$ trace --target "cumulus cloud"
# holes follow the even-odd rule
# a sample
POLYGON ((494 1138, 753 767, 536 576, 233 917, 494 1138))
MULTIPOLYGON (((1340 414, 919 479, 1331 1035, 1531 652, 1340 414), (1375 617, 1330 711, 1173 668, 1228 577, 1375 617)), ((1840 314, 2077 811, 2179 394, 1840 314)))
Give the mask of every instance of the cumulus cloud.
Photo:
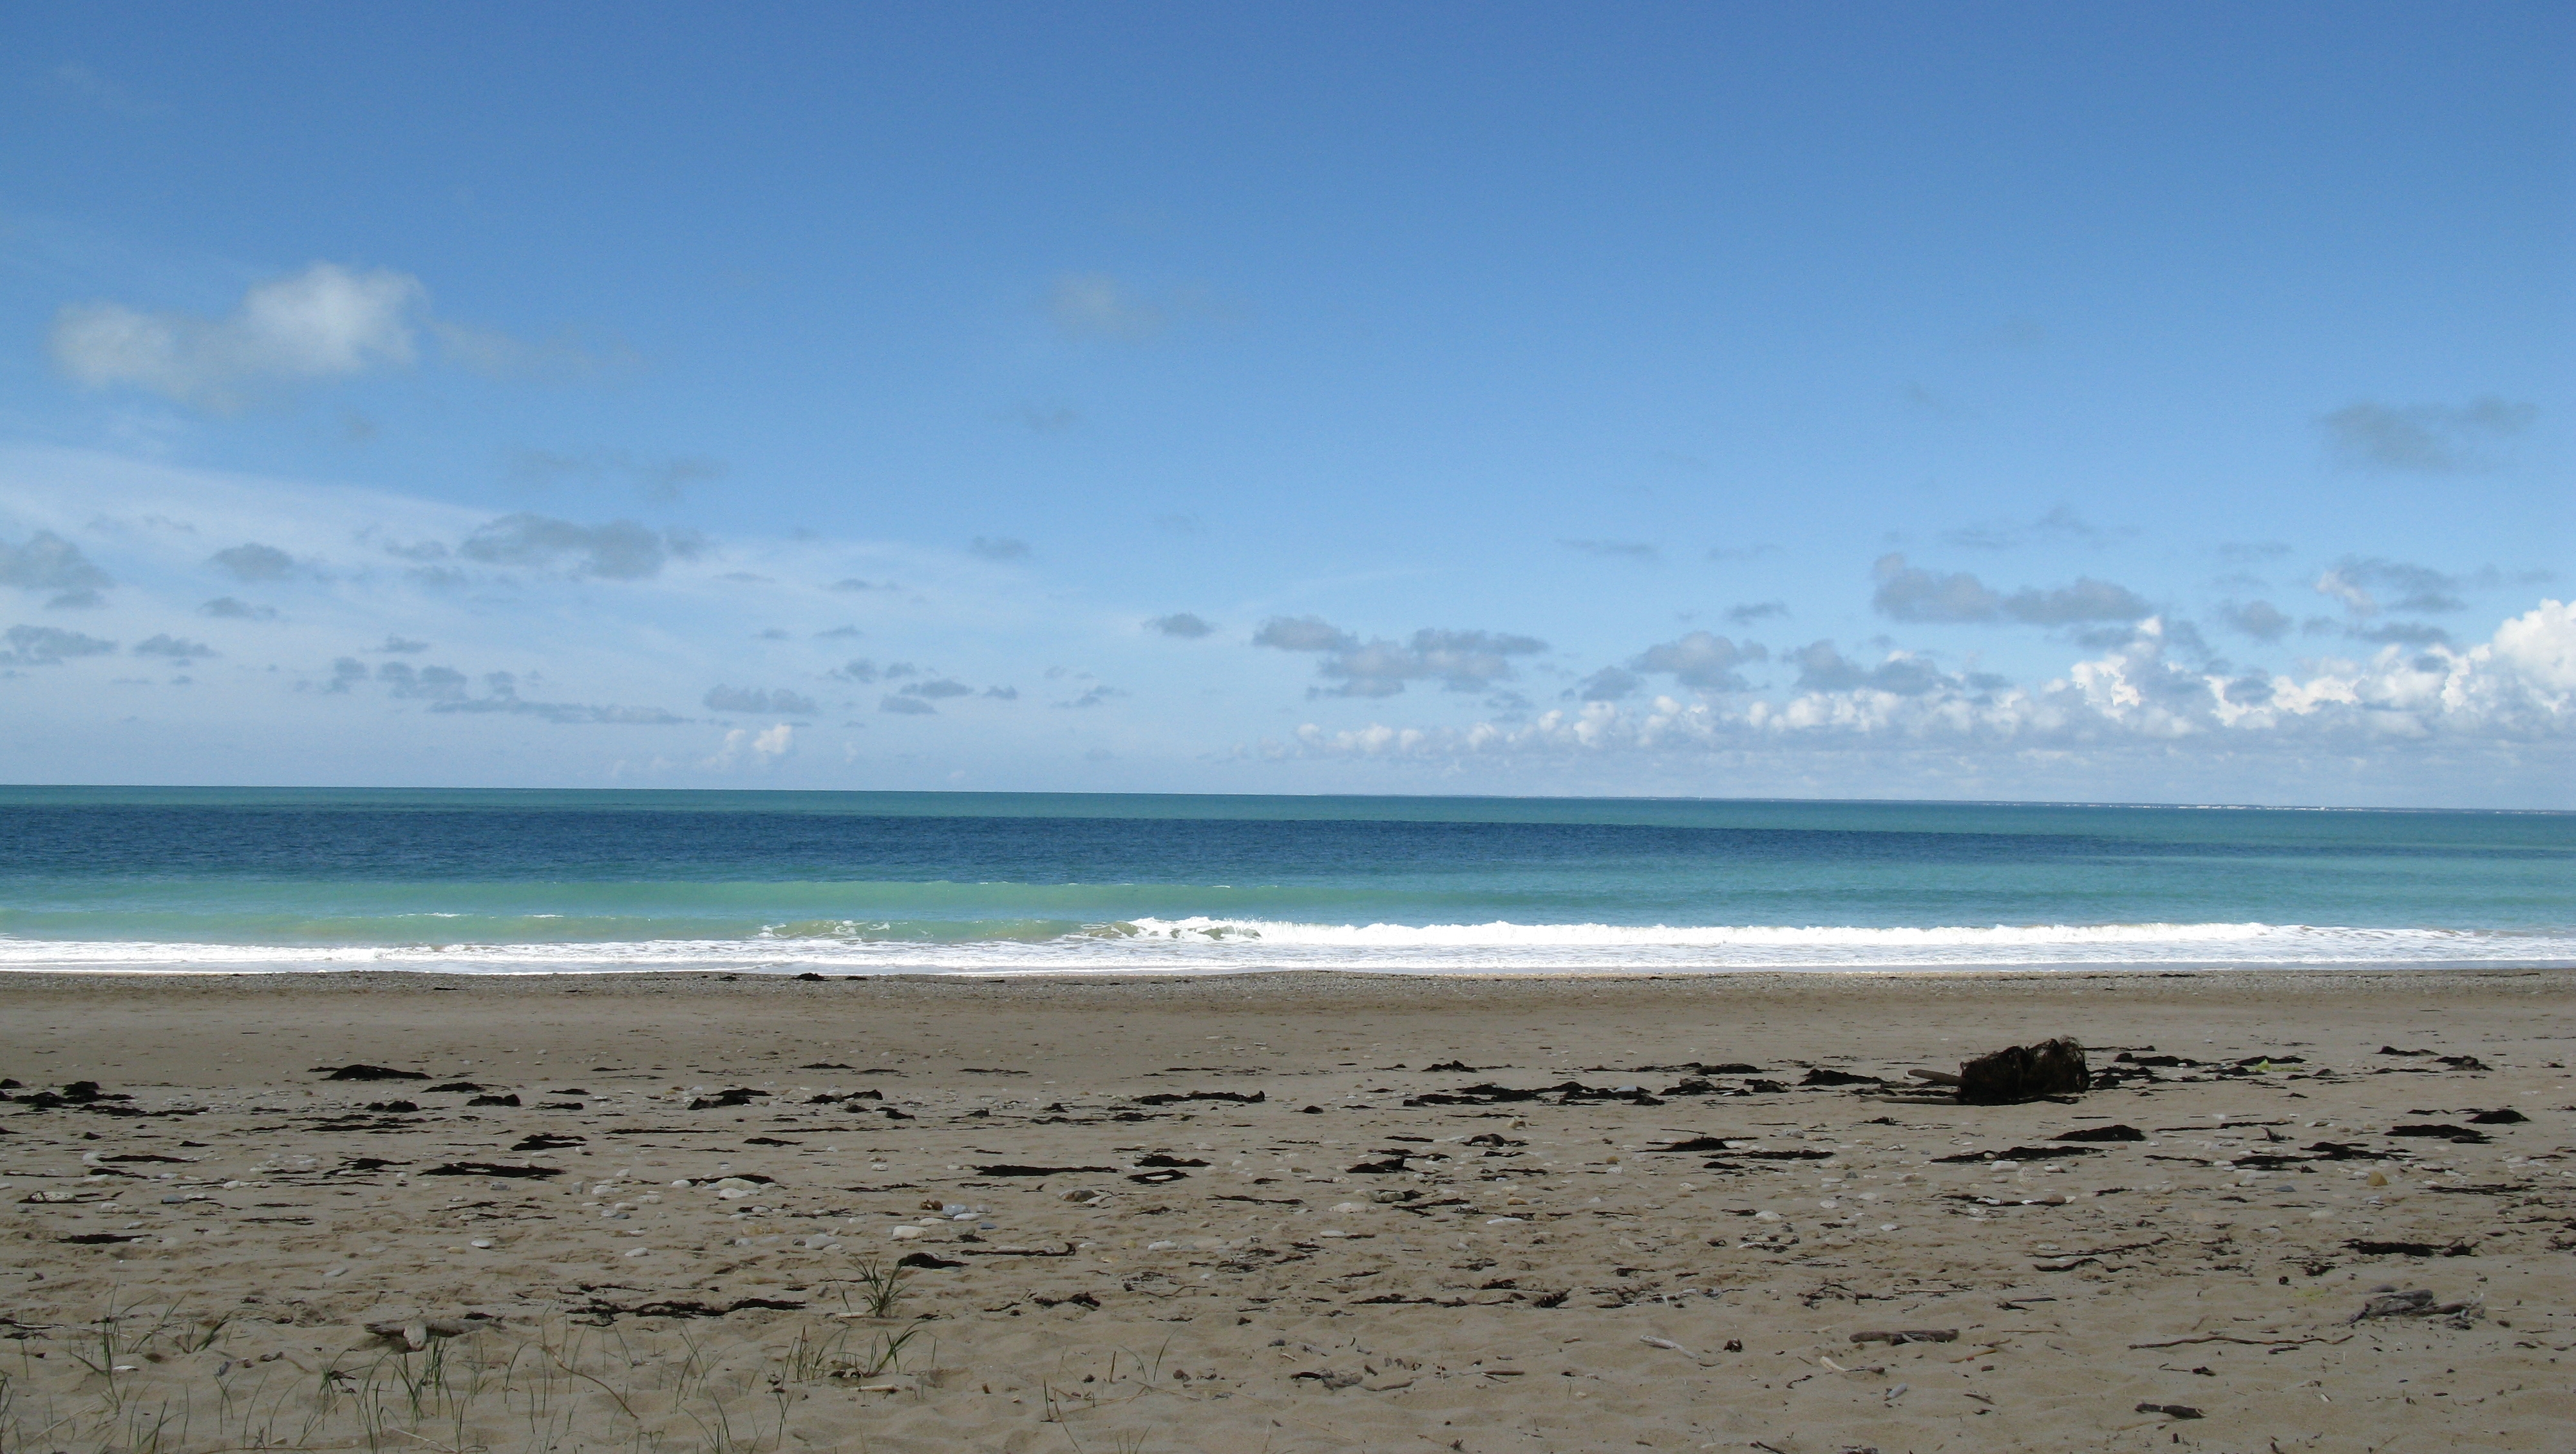
POLYGON ((254 606, 229 595, 209 600, 197 608, 200 614, 216 618, 252 620, 275 619, 275 609, 265 606, 254 606))
POLYGON ((1729 608, 1725 615, 1730 622, 1739 625, 1747 625, 1766 619, 1777 617, 1785 618, 1791 614, 1785 602, 1777 600, 1752 603, 1740 603, 1729 608))
POLYGON ((691 559, 704 552, 704 540, 690 532, 657 532, 632 520, 615 520, 593 527, 525 512, 499 518, 477 529, 456 548, 459 556, 489 564, 546 568, 570 556, 576 574, 614 580, 644 579, 657 575, 669 558, 691 559))
POLYGON ((2576 743, 2576 605, 2550 600, 2501 624, 2490 641, 2472 647, 2385 645, 2366 660, 2324 659, 2304 668, 2304 675, 2217 672, 2174 662, 2161 621, 2149 618, 2119 648, 2075 663, 2063 676, 2032 689, 1988 679, 1950 677, 1901 656, 1865 669, 1844 660, 1826 642, 1789 655, 1803 670, 1798 693, 1783 703, 1760 698, 1737 707, 1659 697, 1634 708, 1606 700, 1546 713, 1524 724, 1481 723, 1469 728, 1413 728, 1381 724, 1336 733, 1311 724, 1275 750, 1306 754, 1429 758, 1584 751, 1731 752, 1782 745, 1916 747, 1948 754, 2059 752, 2135 746, 2162 754, 2190 741, 2227 752, 2315 749, 2340 754, 2419 744, 2576 743))
POLYGON ((2457 407, 2434 404, 2391 406, 2369 401, 2358 402, 2323 416, 2317 421, 2332 455, 2344 465, 2372 470, 2440 474, 2471 472, 2495 467, 2497 447, 2528 429, 2539 413, 2535 405, 2486 396, 2457 407))
POLYGON ((284 579, 293 573, 296 561, 286 552, 279 548, 255 542, 246 543, 215 552, 208 562, 247 582, 284 579))
POLYGON ((1358 646, 1358 640, 1354 635, 1313 616, 1291 618, 1275 617, 1264 622, 1252 636, 1252 644, 1281 650, 1311 652, 1342 651, 1358 646))
POLYGON ((1926 660, 1908 653, 1892 652, 1874 666, 1863 667, 1842 656, 1829 640, 1821 640, 1783 655, 1784 661, 1799 668, 1796 690, 1811 693, 1837 693, 1863 690, 1914 698, 1956 683, 1926 660))
POLYGON ((971 553, 988 560, 1003 561, 1019 559, 1028 556, 1031 548, 1025 541, 1010 537, 979 537, 973 539, 968 547, 971 553))
POLYGON ((360 272, 319 261, 294 274, 251 286, 235 310, 219 319, 178 312, 146 312, 107 302, 67 306, 56 315, 48 343, 60 371, 93 389, 127 384, 159 393, 181 403, 218 412, 239 409, 278 384, 346 377, 412 362, 415 353, 412 314, 426 294, 416 277, 384 269, 360 272))
POLYGON ((739 763, 764 769, 775 765, 794 753, 794 729, 791 724, 781 723, 760 731, 742 728, 728 729, 716 751, 701 762, 701 767, 719 771, 730 770, 739 763))
POLYGON ((2004 614, 2026 624, 2054 626, 2097 621, 2135 622, 2153 614, 2153 607, 2142 597, 2122 586, 2081 576, 2071 585, 2044 590, 2026 588, 2003 600, 2004 614))
POLYGON ((1099 706, 1113 699, 1130 695, 1124 690, 1103 685, 1095 685, 1072 699, 1051 704, 1058 708, 1079 710, 1099 706))
POLYGON ((431 643, 388 633, 383 643, 373 650, 386 654, 417 654, 431 650, 431 643))
POLYGON ((839 679, 859 683, 873 683, 879 678, 880 672, 876 662, 867 658, 855 658, 832 670, 827 675, 839 679))
POLYGON ((1194 613, 1182 612, 1150 619, 1145 623, 1147 628, 1165 636, 1184 639, 1196 639, 1205 637, 1215 629, 1213 625, 1194 613))
POLYGON ((1697 630, 1674 641, 1649 648, 1628 664, 1632 670, 1673 675, 1679 684, 1704 691, 1737 692, 1748 690, 1748 684, 1736 668, 1745 662, 1767 660, 1767 649, 1756 643, 1737 644, 1729 638, 1697 630))
POLYGON ((221 654, 205 643, 161 633, 135 644, 130 650, 135 655, 171 658, 184 663, 194 658, 211 657, 221 654))
POLYGON ((1564 694, 1569 698, 1584 701, 1617 701, 1632 695, 1644 685, 1643 679, 1629 671, 1616 667, 1605 667, 1585 678, 1564 694))
POLYGON ((2233 629, 2255 639, 2268 642, 2281 640, 2293 626, 2291 618, 2267 601, 2258 600, 2249 603, 2225 602, 2219 608, 2219 619, 2233 629))
POLYGON ((1627 560, 1640 563, 1650 563, 1659 559, 1661 553, 1653 544, 1640 541, 1586 539, 1563 539, 1558 544, 1577 552, 1603 558, 1627 560))
POLYGON ((1255 644, 1324 652, 1317 673, 1338 685, 1310 689, 1310 696, 1382 697, 1401 693, 1411 680, 1437 680, 1450 691, 1479 691, 1514 674, 1511 658, 1545 652, 1547 643, 1531 637, 1501 633, 1423 628, 1401 643, 1385 640, 1358 642, 1309 617, 1302 622, 1267 622, 1255 644), (1340 645, 1287 645, 1281 640, 1264 640, 1276 626, 1278 636, 1299 641, 1318 641, 1331 632, 1340 645))
POLYGON ((111 577, 85 557, 77 545, 51 531, 38 529, 22 545, 0 540, 0 585, 53 593, 48 607, 84 607, 105 604, 100 591, 115 584, 111 577))
POLYGON ((899 690, 905 695, 933 699, 944 699, 972 695, 975 691, 970 686, 950 679, 938 678, 908 684, 899 690))
POLYGON ((813 699, 786 689, 763 689, 720 685, 708 690, 702 704, 711 711, 752 714, 811 715, 817 710, 813 699))
POLYGON ((1880 613, 1899 620, 1942 623, 1993 621, 2001 615, 2001 599, 1970 573, 1939 574, 1907 564, 1903 554, 1893 553, 1880 558, 1873 569, 1878 581, 1872 604, 1880 613))
POLYGON ((903 715, 937 714, 937 710, 931 703, 916 696, 890 695, 881 698, 879 705, 880 712, 903 715))
POLYGON ((2455 593, 2464 582, 2457 577, 2423 566, 2384 559, 2346 556, 2320 575, 2313 587, 2317 592, 2341 602, 2354 617, 2369 617, 2384 609, 2418 612, 2443 612, 2464 609, 2466 602, 2455 593))
POLYGON ((1941 573, 1908 565, 1902 553, 1892 553, 1875 562, 1874 571, 1878 584, 1872 600, 1875 610, 1894 619, 1916 623, 1951 624, 2010 620, 2032 625, 2057 626, 2100 621, 2136 621, 2152 615, 2153 607, 2134 592, 2112 583, 2081 576, 2071 585, 2044 590, 2027 587, 2006 597, 1988 588, 1972 573, 1941 573))
POLYGON ((70 658, 104 655, 115 650, 115 642, 59 628, 16 624, 1 635, 0 665, 57 665, 70 658))

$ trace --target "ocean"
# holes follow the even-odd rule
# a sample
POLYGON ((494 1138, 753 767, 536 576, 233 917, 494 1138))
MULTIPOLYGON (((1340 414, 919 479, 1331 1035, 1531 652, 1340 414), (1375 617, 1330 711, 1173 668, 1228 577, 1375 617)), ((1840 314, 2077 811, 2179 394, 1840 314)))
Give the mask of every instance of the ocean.
POLYGON ((793 974, 1354 971, 1564 973, 1969 968, 2576 965, 2576 814, 1894 802, 910 793, 0 788, 0 969, 162 972, 378 969, 489 973, 697 970, 793 974))

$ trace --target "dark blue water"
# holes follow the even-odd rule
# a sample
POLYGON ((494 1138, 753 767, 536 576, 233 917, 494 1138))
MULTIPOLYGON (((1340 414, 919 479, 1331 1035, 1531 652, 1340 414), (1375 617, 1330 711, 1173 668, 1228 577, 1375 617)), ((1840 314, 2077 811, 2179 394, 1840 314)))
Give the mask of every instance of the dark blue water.
POLYGON ((0 966, 575 969, 717 966, 782 970, 1563 969, 2044 964, 2554 963, 2576 961, 2576 815, 1945 804, 953 794, 0 789, 0 966))

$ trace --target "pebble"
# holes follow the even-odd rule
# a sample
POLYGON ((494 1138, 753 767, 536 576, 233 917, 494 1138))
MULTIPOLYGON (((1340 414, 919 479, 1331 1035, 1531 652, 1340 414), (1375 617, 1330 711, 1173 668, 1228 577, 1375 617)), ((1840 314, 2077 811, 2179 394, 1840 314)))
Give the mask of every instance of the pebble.
POLYGON ((638 1258, 648 1255, 651 1249, 640 1247, 627 1250, 621 1254, 624 1258, 638 1258))
POLYGON ((923 1228, 915 1225, 897 1225, 889 1228, 889 1235, 898 1240, 919 1239, 923 1234, 923 1228))
POLYGON ((495 1246, 494 1240, 486 1238, 472 1239, 469 1245, 476 1249, 489 1250, 495 1246))

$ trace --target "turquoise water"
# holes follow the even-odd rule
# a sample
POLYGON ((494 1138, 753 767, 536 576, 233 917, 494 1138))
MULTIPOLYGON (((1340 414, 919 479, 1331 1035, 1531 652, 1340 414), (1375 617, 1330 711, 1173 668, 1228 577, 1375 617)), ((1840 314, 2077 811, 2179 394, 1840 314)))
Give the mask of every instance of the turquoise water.
POLYGON ((2103 806, 1743 801, 995 794, 91 789, 0 788, 0 968, 408 968, 495 971, 699 968, 801 972, 1227 971, 1284 968, 1528 972, 1974 966, 2576 963, 2576 815, 2103 806))

